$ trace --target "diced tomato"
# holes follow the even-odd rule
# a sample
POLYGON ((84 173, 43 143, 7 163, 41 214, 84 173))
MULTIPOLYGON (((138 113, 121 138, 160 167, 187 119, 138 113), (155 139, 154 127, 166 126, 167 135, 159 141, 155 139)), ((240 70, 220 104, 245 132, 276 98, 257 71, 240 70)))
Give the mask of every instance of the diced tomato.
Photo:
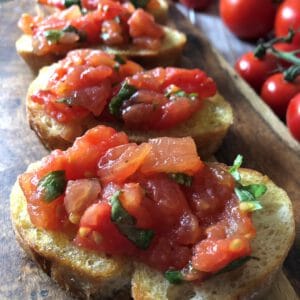
POLYGON ((187 192, 188 197, 192 210, 198 218, 204 222, 208 221, 213 216, 217 216, 218 212, 223 212, 226 203, 232 196, 235 184, 233 178, 226 170, 216 166, 213 168, 206 166, 204 168, 195 174, 191 188, 187 192))
POLYGON ((130 34, 133 38, 142 37, 148 37, 156 39, 160 39, 164 36, 164 32, 161 26, 155 23, 154 17, 142 9, 137 9, 131 16, 128 21, 130 34))
POLYGON ((201 169, 204 165, 198 156, 196 146, 192 138, 188 137, 182 138, 173 138, 161 137, 163 138, 150 139, 149 142, 151 144, 152 148, 150 153, 145 160, 141 167, 141 172, 145 174, 157 173, 161 172, 170 173, 183 173, 187 174, 192 175, 201 169))
POLYGON ((149 177, 145 179, 141 179, 141 186, 145 189, 146 193, 151 200, 151 203, 145 204, 150 212, 152 212, 152 216, 157 220, 155 227, 156 230, 161 231, 165 227, 169 228, 175 225, 181 216, 182 212, 188 210, 188 204, 184 194, 176 182, 163 173, 158 175, 149 177))
POLYGON ((97 173, 97 164, 99 160, 106 152, 109 149, 116 146, 128 143, 128 138, 126 134, 122 132, 118 133, 113 129, 109 127, 102 126, 98 126, 94 128, 89 130, 85 135, 81 137, 76 140, 73 146, 66 151, 66 156, 68 160, 69 165, 70 179, 87 178, 91 177, 95 177, 97 173))
POLYGON ((121 183, 125 181, 128 177, 135 173, 149 154, 151 150, 151 145, 144 143, 138 146, 135 144, 128 144, 115 147, 108 150, 104 156, 102 156, 98 164, 98 170, 97 174, 99 177, 101 182, 106 183, 112 182, 121 183))
POLYGON ((92 204, 97 200, 99 195, 101 191, 101 187, 98 179, 92 178, 94 179, 78 179, 74 181, 70 180, 67 184, 64 200, 64 205, 67 213, 71 222, 76 224, 86 208, 92 204))
POLYGON ((21 175, 19 179, 19 183, 26 198, 28 203, 27 207, 30 218, 32 222, 36 227, 51 230, 58 230, 63 228, 66 222, 67 217, 63 202, 63 196, 61 196, 49 203, 46 202, 38 191, 37 188, 39 181, 45 176, 52 171, 65 169, 67 164, 65 157, 63 155, 62 151, 57 150, 47 157, 43 159, 39 168, 35 171, 30 171, 21 175))
POLYGON ((200 98, 206 98, 215 95, 216 91, 216 85, 212 78, 208 77, 204 72, 198 69, 189 70, 185 69, 174 68, 168 67, 170 68, 166 68, 166 75, 164 83, 164 88, 166 88, 172 84, 177 86, 183 90, 188 93, 197 93, 200 98))
POLYGON ((213 273, 218 271, 226 266, 231 262, 236 259, 246 256, 250 255, 251 251, 249 241, 243 238, 229 238, 231 239, 209 240, 204 240, 197 244, 194 250, 194 254, 192 258, 192 264, 195 269, 206 272, 213 273))
POLYGON ((135 250, 135 246, 119 231, 115 224, 112 223, 111 218, 111 207, 108 203, 104 202, 97 203, 99 204, 94 204, 87 209, 81 219, 80 224, 79 231, 75 239, 75 244, 82 247, 88 248, 93 250, 104 251, 109 254, 124 254, 128 255, 133 254, 135 250))
POLYGON ((153 218, 147 208, 147 204, 146 202, 150 200, 145 198, 145 192, 139 183, 126 183, 122 189, 122 192, 120 196, 120 200, 124 208, 128 213, 136 218, 137 223, 137 227, 142 228, 153 228, 154 225, 153 218))
POLYGON ((131 77, 127 78, 128 85, 129 84, 134 86, 138 89, 152 90, 151 91, 161 92, 161 87, 163 84, 165 80, 165 69, 161 68, 157 68, 145 72, 141 72, 136 74, 131 77))

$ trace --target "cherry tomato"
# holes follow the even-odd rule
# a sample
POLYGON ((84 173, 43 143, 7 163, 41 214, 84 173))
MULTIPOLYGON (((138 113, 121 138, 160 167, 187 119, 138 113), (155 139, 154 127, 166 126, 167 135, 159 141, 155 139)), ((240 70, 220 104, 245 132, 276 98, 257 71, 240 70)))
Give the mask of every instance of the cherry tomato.
POLYGON ((256 39, 265 36, 273 27, 276 10, 277 5, 271 0, 257 1, 259 0, 220 0, 220 13, 222 18, 224 22, 234 34, 241 38, 250 39, 256 39))
POLYGON ((300 142, 300 93, 298 94, 290 100, 288 107, 286 116, 287 124, 288 127, 293 136, 300 142))
POLYGON ((293 44, 300 46, 300 31, 299 33, 300 25, 300 1, 298 0, 285 0, 280 6, 276 15, 275 24, 275 32, 276 36, 283 36, 287 34, 290 28, 294 28, 293 29, 298 31, 295 36, 293 40, 293 44))
POLYGON ((235 69, 252 88, 259 92, 264 82, 274 71, 277 67, 277 58, 272 55, 268 54, 261 58, 256 58, 253 52, 249 52, 244 54, 236 61, 235 65, 235 69))
POLYGON ((190 8, 198 10, 203 10, 207 8, 208 6, 212 1, 210 0, 180 0, 181 3, 190 8))
POLYGON ((300 76, 293 82, 289 82, 285 80, 282 73, 276 73, 268 78, 262 86, 261 95, 263 99, 272 109, 280 118, 284 118, 286 114, 287 107, 291 98, 300 92, 300 76))

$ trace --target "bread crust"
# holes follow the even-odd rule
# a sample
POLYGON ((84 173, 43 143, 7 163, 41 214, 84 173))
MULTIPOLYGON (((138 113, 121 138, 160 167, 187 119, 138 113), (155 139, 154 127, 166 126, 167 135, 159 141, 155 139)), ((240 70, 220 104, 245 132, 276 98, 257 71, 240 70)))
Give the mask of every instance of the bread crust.
POLYGON ((180 61, 180 56, 184 46, 186 43, 186 36, 182 33, 169 27, 163 27, 165 34, 162 44, 159 50, 139 49, 132 45, 127 47, 109 47, 105 45, 90 45, 86 43, 80 43, 73 45, 61 52, 47 54, 47 55, 38 56, 33 52, 32 41, 32 36, 23 34, 16 42, 16 49, 18 53, 24 60, 35 74, 43 67, 51 64, 66 56, 67 52, 76 48, 89 48, 103 50, 111 54, 117 54, 125 56, 138 62, 147 68, 153 67, 159 65, 163 66, 172 65, 180 61))
POLYGON ((43 270, 65 289, 84 299, 130 299, 129 292, 129 285, 131 279, 132 297, 136 300, 155 300, 164 299, 173 300, 180 299, 207 300, 214 299, 218 300, 229 299, 260 299, 271 284, 283 262, 293 242, 295 234, 295 227, 291 202, 285 192, 279 188, 267 177, 255 171, 242 169, 242 178, 245 183, 263 183, 267 185, 268 191, 262 198, 263 210, 254 214, 254 220, 257 230, 257 236, 254 240, 252 255, 259 258, 259 260, 251 260, 244 266, 234 271, 213 277, 204 282, 199 287, 191 284, 175 285, 169 284, 160 273, 142 264, 116 257, 107 257, 103 255, 77 248, 67 238, 60 234, 35 228, 30 221, 26 206, 26 200, 17 181, 14 186, 11 195, 11 217, 16 236, 20 244, 29 255, 41 266, 43 270), (93 264, 98 261, 97 269, 93 264), (86 262, 90 261, 91 266, 86 262))
MULTIPOLYGON (((125 129, 122 123, 102 123, 104 124, 126 132, 131 140, 138 143, 144 142, 151 138, 162 136, 170 136, 179 137, 192 136, 196 143, 200 154, 202 158, 209 158, 212 154, 216 152, 233 121, 233 113, 230 104, 219 94, 204 101, 203 108, 199 111, 189 120, 171 129, 159 131, 152 130, 144 131, 125 129)), ((46 89, 46 85, 48 80, 48 74, 55 68, 56 64, 51 66, 42 68, 37 78, 33 81, 29 87, 26 99, 27 117, 31 127, 37 134, 44 145, 49 149, 65 149, 71 146, 76 137, 81 135, 88 129, 100 124, 101 122, 91 115, 79 121, 66 124, 59 123, 45 114, 43 106, 36 103, 31 100, 31 95, 35 92, 41 89, 46 89)))

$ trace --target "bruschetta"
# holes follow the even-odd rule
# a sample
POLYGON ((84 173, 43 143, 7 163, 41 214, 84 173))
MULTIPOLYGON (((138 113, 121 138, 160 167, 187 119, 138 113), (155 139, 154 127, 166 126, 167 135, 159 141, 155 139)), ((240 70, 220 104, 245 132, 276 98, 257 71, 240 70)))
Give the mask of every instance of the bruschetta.
POLYGON ((195 143, 191 137, 180 138, 160 137, 138 145, 129 141, 126 134, 104 126, 97 126, 75 141, 74 145, 65 151, 57 150, 37 163, 31 165, 27 171, 18 178, 11 195, 11 216, 17 239, 23 247, 41 266, 48 274, 62 286, 81 298, 142 299, 236 299, 253 298, 265 291, 285 258, 293 241, 295 230, 291 203, 286 193, 275 185, 270 179, 254 171, 240 168, 242 157, 238 156, 231 168, 219 163, 204 163, 197 154, 195 143))
POLYGON ((148 13, 141 8, 137 9, 131 6, 110 0, 99 0, 98 9, 84 13, 80 9, 78 5, 73 5, 62 11, 58 11, 46 17, 38 16, 34 17, 28 14, 23 14, 18 24, 24 34, 17 40, 16 45, 17 51, 21 56, 36 73, 41 67, 52 63, 65 56, 69 50, 80 48, 95 48, 104 50, 108 53, 124 55, 139 60, 147 66, 173 64, 177 61, 186 42, 186 38, 184 34, 174 29, 168 27, 164 27, 156 23, 153 16, 148 13))
POLYGON ((232 112, 230 106, 220 95, 216 94, 216 86, 213 80, 199 69, 190 70, 174 68, 157 68, 144 72, 140 66, 119 56, 107 54, 97 50, 84 49, 71 51, 66 58, 51 66, 43 68, 30 86, 27 96, 27 109, 29 122, 46 146, 51 149, 59 148, 64 149, 71 145, 76 137, 82 135, 85 130, 99 124, 108 124, 116 128, 125 130, 133 141, 141 143, 151 137, 160 136, 174 136, 181 137, 190 135, 195 139, 201 154, 206 158, 216 151, 232 122, 232 112))
MULTIPOLYGON (((154 16, 156 21, 163 23, 166 21, 168 12, 168 2, 165 0, 122 0, 117 2, 127 3, 127 5, 132 5, 136 8, 142 8, 149 13, 154 16)), ((68 8, 72 5, 78 5, 82 10, 86 10, 88 11, 97 9, 98 5, 102 1, 96 0, 38 0, 37 2, 44 7, 48 8, 47 10, 53 11, 53 7, 61 10, 68 8)))

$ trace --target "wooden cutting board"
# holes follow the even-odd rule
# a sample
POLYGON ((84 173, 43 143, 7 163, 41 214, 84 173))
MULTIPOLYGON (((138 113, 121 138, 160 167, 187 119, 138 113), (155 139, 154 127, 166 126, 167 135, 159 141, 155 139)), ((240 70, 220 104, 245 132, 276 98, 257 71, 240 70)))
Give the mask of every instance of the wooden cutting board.
MULTIPOLYGON (((19 16, 24 12, 33 11, 33 1, 1 0, 0 5, 0 138, 0 215, 1 219, 0 244, 0 259, 1 265, 0 278, 0 299, 69 299, 68 295, 58 287, 25 256, 15 241, 9 217, 9 196, 10 190, 18 174, 24 171, 28 164, 48 154, 35 135, 29 128, 26 120, 24 102, 26 91, 29 83, 33 77, 26 65, 20 60, 15 52, 14 43, 20 33, 16 26, 19 16)), ((217 155, 218 159, 230 164, 237 153, 243 153, 246 166, 259 170, 267 174, 279 185, 287 190, 293 201, 297 225, 297 238, 294 246, 285 265, 285 271, 296 288, 300 291, 300 254, 300 209, 299 188, 300 148, 298 143, 293 140, 284 126, 260 100, 250 88, 237 76, 226 62, 209 44, 203 34, 193 27, 175 8, 171 7, 170 13, 172 22, 181 30, 187 33, 188 41, 181 64, 186 67, 199 67, 205 69, 216 81, 221 92, 231 103, 235 111, 235 122, 217 155)), ((297 295, 281 271, 268 296, 269 300, 297 299, 297 295)))

